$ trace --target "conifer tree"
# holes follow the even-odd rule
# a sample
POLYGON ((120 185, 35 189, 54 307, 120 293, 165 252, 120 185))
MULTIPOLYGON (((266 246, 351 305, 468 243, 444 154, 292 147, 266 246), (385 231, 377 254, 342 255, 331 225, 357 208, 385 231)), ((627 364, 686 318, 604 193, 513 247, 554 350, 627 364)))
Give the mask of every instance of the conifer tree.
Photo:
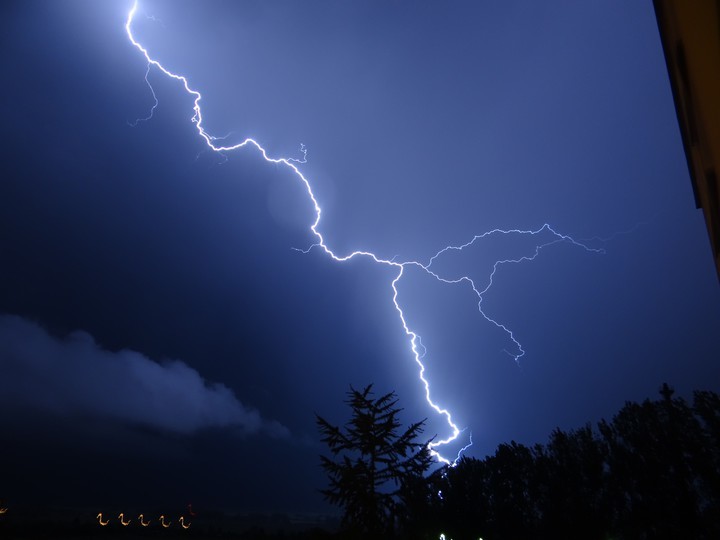
POLYGON ((402 495, 404 486, 422 476, 432 461, 427 441, 421 444, 416 439, 423 431, 424 420, 410 425, 405 431, 401 431, 401 423, 398 417, 402 409, 398 408, 394 391, 374 399, 371 384, 360 392, 351 387, 346 402, 352 410, 352 417, 342 428, 331 424, 316 414, 316 420, 323 442, 327 444, 333 457, 321 456, 321 464, 329 478, 329 487, 321 491, 328 501, 344 509, 343 525, 348 529, 362 535, 393 536, 403 504, 402 495))

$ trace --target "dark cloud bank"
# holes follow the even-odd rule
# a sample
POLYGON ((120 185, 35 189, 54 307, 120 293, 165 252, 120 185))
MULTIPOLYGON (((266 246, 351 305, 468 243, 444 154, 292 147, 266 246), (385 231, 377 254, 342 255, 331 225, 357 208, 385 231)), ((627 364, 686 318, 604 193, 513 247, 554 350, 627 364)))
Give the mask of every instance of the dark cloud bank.
POLYGON ((110 351, 104 349, 86 332, 76 331, 60 339, 52 336, 37 324, 13 315, 0 315, 0 356, 3 360, 3 375, 0 379, 0 400, 14 407, 22 406, 42 412, 63 416, 96 417, 182 434, 192 434, 204 428, 233 428, 245 434, 263 433, 275 437, 289 437, 288 429, 275 421, 264 419, 258 411, 241 403, 231 390, 223 384, 206 382, 197 371, 180 360, 155 361, 138 352, 130 350, 110 351))

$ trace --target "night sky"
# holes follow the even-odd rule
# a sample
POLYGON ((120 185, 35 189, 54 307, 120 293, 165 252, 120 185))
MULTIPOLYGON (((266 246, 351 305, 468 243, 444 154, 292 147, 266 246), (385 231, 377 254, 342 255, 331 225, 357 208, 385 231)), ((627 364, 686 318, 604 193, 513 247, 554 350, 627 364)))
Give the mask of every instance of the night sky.
MULTIPOLYGON (((651 2, 361 0, 204 2, 142 1, 132 30, 152 55, 202 93, 203 127, 229 145, 253 136, 272 156, 299 159, 324 214, 318 228, 335 254, 370 250, 383 260, 428 262, 438 251, 494 229, 540 230, 545 223, 584 245, 564 241, 543 247, 532 261, 499 265, 481 305, 484 313, 511 331, 526 353, 521 358, 508 334, 484 318, 469 283, 446 284, 411 266, 396 288, 408 325, 421 335, 432 396, 464 430, 447 455, 474 439, 466 455, 484 457, 501 442, 542 443, 555 427, 569 429, 612 416, 626 401, 653 398, 664 381, 686 397, 695 389, 720 390, 720 291, 701 210, 696 209, 651 2)), ((426 437, 451 435, 446 422, 429 407, 392 295, 397 269, 360 257, 340 264, 312 245, 313 206, 305 188, 286 165, 267 163, 254 147, 218 154, 208 148, 191 120, 193 101, 181 85, 151 68, 148 79, 159 102, 150 120, 154 94, 144 80, 147 64, 124 31, 132 1, 4 1, 0 13, 0 99, 3 105, 0 205, 0 495, 7 503, 94 507, 149 504, 266 511, 327 511, 318 489, 325 486, 314 413, 341 424, 349 413, 342 401, 350 385, 397 392, 406 422, 427 418, 426 437)), ((536 245, 553 240, 547 230, 537 235, 493 234, 433 262, 432 268, 451 279, 467 275, 484 289, 495 261, 533 256, 536 245)))

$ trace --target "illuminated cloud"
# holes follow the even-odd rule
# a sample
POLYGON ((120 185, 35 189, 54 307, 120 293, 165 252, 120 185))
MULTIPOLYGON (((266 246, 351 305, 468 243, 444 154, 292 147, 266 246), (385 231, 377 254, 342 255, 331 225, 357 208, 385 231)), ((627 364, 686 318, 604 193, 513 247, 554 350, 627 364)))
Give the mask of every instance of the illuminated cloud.
POLYGON ((234 428, 246 433, 265 433, 275 437, 288 436, 288 429, 276 422, 263 419, 258 411, 244 406, 226 385, 206 382, 196 370, 178 359, 159 363, 135 351, 125 350, 114 352, 102 349, 88 333, 77 330, 63 339, 54 338, 38 325, 16 316, 0 314, 0 358, 2 362, 2 376, 0 380, 0 401, 62 415, 96 416, 188 435, 204 428, 234 428))

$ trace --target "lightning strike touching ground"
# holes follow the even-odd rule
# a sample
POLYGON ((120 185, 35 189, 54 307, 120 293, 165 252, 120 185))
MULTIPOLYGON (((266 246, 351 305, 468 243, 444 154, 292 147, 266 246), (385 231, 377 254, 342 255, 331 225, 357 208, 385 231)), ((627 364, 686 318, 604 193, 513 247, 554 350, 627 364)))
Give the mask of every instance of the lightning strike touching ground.
POLYGON ((429 446, 432 454, 438 461, 447 464, 454 464, 462 453, 472 445, 472 436, 453 461, 439 453, 437 449, 458 439, 462 431, 454 422, 450 411, 440 405, 431 395, 431 385, 425 374, 426 369, 423 360, 426 350, 419 335, 408 325, 403 309, 398 299, 398 286, 408 268, 414 267, 440 282, 449 285, 469 285, 477 299, 478 311, 483 318, 503 331, 513 343, 516 352, 505 351, 517 362, 525 353, 521 345, 507 326, 486 314, 482 305, 484 294, 490 290, 496 273, 501 266, 531 261, 538 257, 542 250, 551 245, 565 242, 589 252, 604 253, 602 249, 591 248, 567 235, 559 233, 547 224, 536 230, 507 230, 495 229, 473 237, 469 242, 458 245, 449 245, 438 251, 426 264, 414 260, 396 263, 395 258, 383 259, 369 251, 355 251, 342 255, 337 254, 327 245, 319 228, 322 212, 309 181, 298 167, 305 163, 306 149, 301 145, 302 159, 271 157, 263 146, 252 138, 248 138, 237 144, 228 146, 217 143, 223 139, 210 134, 204 129, 201 105, 202 94, 191 87, 187 78, 170 71, 150 55, 147 49, 133 36, 132 25, 139 6, 136 1, 128 14, 125 27, 127 35, 132 45, 140 51, 147 63, 145 80, 151 90, 154 104, 148 116, 137 120, 133 125, 150 119, 158 103, 156 95, 148 78, 151 69, 155 68, 168 77, 181 83, 187 93, 193 97, 193 115, 191 119, 199 136, 204 140, 209 150, 223 155, 247 147, 258 152, 266 162, 286 166, 303 185, 313 205, 315 218, 309 229, 317 241, 301 252, 306 253, 313 249, 320 249, 335 262, 344 262, 357 257, 370 258, 377 264, 391 268, 396 272, 391 284, 392 294, 391 298, 419 369, 419 378, 424 388, 427 404, 439 415, 444 417, 450 430, 450 435, 443 439, 431 442, 429 446), (492 235, 518 235, 534 237, 542 233, 549 234, 551 239, 536 244, 531 255, 495 261, 486 283, 480 285, 468 276, 448 277, 433 269, 433 264, 450 251, 460 252, 471 246, 477 241, 492 235))

